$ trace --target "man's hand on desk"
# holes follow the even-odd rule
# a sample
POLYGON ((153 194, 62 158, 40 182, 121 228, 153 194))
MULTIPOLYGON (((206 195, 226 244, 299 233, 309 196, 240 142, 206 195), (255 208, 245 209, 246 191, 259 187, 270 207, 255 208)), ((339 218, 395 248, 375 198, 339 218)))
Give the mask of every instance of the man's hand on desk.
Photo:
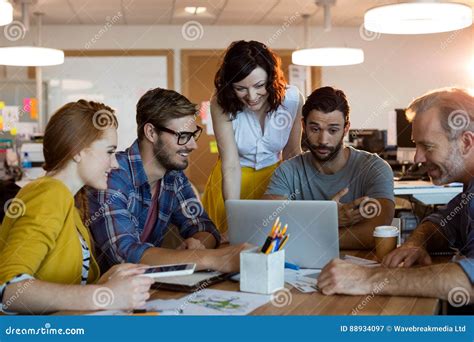
POLYGON ((385 266, 392 267, 397 267, 403 265, 403 267, 410 267, 415 264, 418 264, 424 266, 433 264, 431 258, 425 248, 421 246, 418 246, 409 242, 407 242, 398 248, 394 250, 384 257, 382 262, 385 266))
POLYGON ((249 244, 245 243, 243 244, 230 246, 207 251, 211 254, 209 259, 208 268, 216 270, 222 272, 226 273, 235 272, 239 272, 240 268, 240 252, 247 249, 255 247, 249 244))
POLYGON ((335 195, 332 200, 336 202, 338 206, 338 221, 339 227, 345 227, 353 225, 358 223, 364 220, 360 208, 361 203, 368 200, 368 197, 362 197, 355 200, 349 203, 340 203, 340 199, 347 194, 349 190, 348 188, 344 188, 335 195))
POLYGON ((372 285, 371 278, 374 273, 374 268, 371 268, 353 264, 339 259, 334 259, 323 268, 319 277, 318 278, 318 287, 324 295, 342 294, 361 295, 371 293, 373 284, 372 285))

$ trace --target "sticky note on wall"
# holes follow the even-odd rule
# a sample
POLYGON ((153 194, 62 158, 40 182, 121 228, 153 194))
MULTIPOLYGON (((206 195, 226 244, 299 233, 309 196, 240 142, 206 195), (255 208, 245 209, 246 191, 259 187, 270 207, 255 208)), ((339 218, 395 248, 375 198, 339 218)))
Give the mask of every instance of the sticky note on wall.
POLYGON ((218 152, 217 143, 214 139, 214 141, 210 141, 210 152, 213 154, 217 154, 218 152))
POLYGON ((38 106, 37 99, 35 98, 26 98, 24 99, 23 100, 23 106, 22 111, 23 113, 27 113, 29 114, 31 119, 37 119, 38 117, 38 106))
POLYGON ((23 104, 22 111, 25 113, 30 113, 31 107, 31 99, 29 98, 24 98, 23 100, 23 104))
POLYGON ((30 115, 31 119, 38 119, 38 102, 36 98, 32 98, 30 102, 30 115))
POLYGON ((0 109, 3 109, 5 106, 5 102, 1 101, 0 102, 0 109))

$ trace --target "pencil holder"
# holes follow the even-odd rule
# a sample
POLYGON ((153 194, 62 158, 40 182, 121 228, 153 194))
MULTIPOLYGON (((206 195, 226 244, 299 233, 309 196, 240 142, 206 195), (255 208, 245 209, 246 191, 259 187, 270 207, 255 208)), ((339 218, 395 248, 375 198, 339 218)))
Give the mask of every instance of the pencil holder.
POLYGON ((242 251, 240 255, 240 290, 244 292, 249 292, 263 294, 270 294, 279 289, 284 288, 284 273, 285 251, 283 250, 268 254, 261 253, 260 248, 256 248, 242 251))

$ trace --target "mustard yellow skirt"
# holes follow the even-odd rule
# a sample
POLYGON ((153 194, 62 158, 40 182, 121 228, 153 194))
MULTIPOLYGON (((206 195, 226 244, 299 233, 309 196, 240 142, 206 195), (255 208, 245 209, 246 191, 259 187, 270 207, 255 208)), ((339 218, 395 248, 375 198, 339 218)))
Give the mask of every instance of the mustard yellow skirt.
MULTIPOLYGON (((228 228, 227 226, 225 209, 222 192, 222 179, 221 160, 219 159, 215 165, 207 182, 205 190, 202 199, 203 206, 211 219, 221 233, 226 233, 228 228)), ((240 199, 261 199, 265 192, 269 183, 274 170, 278 167, 279 163, 274 164, 274 165, 258 170, 248 167, 241 167, 241 186, 240 199)))

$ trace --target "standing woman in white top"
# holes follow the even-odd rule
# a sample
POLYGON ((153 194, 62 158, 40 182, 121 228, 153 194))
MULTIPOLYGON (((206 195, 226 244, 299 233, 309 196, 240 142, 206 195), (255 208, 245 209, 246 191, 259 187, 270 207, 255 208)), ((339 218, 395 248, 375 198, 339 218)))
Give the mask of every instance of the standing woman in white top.
POLYGON ((301 110, 304 100, 296 87, 287 85, 282 71, 280 58, 262 43, 255 41, 236 41, 229 46, 214 81, 216 89, 211 101, 211 115, 219 153, 219 158, 208 180, 203 197, 203 206, 220 231, 227 232, 227 226, 224 200, 233 199, 259 199, 263 196, 273 172, 281 160, 285 160, 301 153, 301 110))

